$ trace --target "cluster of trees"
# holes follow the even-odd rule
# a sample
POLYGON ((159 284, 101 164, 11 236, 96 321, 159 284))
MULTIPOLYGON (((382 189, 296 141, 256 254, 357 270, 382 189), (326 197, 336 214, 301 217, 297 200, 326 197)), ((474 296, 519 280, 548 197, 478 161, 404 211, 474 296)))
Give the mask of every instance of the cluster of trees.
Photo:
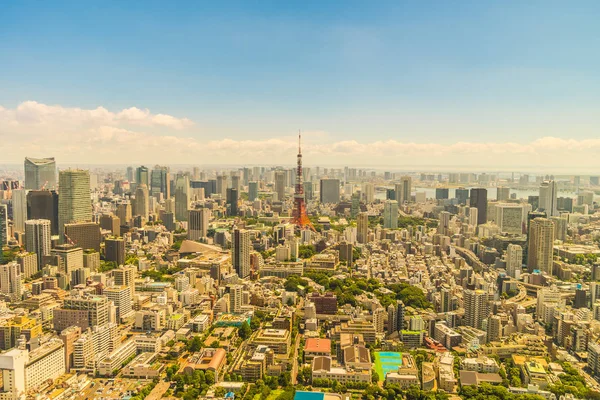
POLYGON ((170 282, 174 281, 174 275, 183 269, 179 267, 173 267, 171 268, 161 268, 142 271, 142 277, 148 277, 152 279, 157 282, 170 282))
POLYGON ((347 382, 344 384, 342 384, 336 380, 324 379, 314 379, 312 382, 312 387, 331 388, 333 392, 339 392, 344 393, 348 391, 349 389, 354 390, 364 390, 368 388, 371 384, 367 382, 347 382))
POLYGON ((308 286, 308 282, 307 280, 297 276, 292 275, 287 278, 285 284, 284 282, 284 287, 286 291, 291 292, 298 292, 298 286, 302 286, 306 288, 308 286))
POLYGON ((586 385, 585 378, 579 374, 578 370, 573 367, 570 363, 561 363, 564 373, 559 376, 561 382, 550 386, 548 390, 555 394, 558 398, 559 397, 565 394, 571 394, 578 398, 591 399, 600 399, 600 393, 590 390, 586 385))
POLYGON ((238 335, 241 339, 245 340, 249 338, 252 333, 252 330, 250 324, 246 321, 244 321, 241 326, 238 330, 238 335))
POLYGON ((142 400, 146 398, 152 391, 156 385, 159 381, 159 379, 155 378, 151 383, 145 386, 137 392, 137 394, 130 399, 132 400, 142 400))
POLYGON ((517 387, 522 387, 522 382, 520 372, 520 368, 515 365, 511 359, 507 359, 504 364, 505 368, 505 372, 506 376, 501 375, 503 379, 507 379, 510 386, 517 387))
POLYGON ((299 258, 306 259, 310 258, 316 254, 317 253, 316 248, 314 245, 300 245, 299 248, 299 258))
POLYGON ((394 294, 378 294, 378 297, 383 307, 387 307, 388 305, 393 303, 397 300, 401 300, 406 306, 416 308, 424 309, 431 308, 432 304, 426 299, 424 292, 420 289, 407 283, 399 283, 395 284, 387 285, 388 290, 393 290, 394 294))
POLYGON ((543 396, 531 394, 516 394, 510 393, 506 387, 502 386, 497 386, 486 383, 482 383, 477 386, 462 386, 459 392, 461 397, 470 399, 481 400, 495 399, 502 400, 544 400, 543 396))
POLYGON ((117 262, 111 261, 100 260, 100 265, 98 269, 98 272, 107 272, 117 268, 118 267, 116 263, 117 262))
POLYGON ((574 262, 575 264, 582 265, 586 264, 590 265, 595 263, 599 260, 597 254, 577 254, 575 257, 574 262))
POLYGON ((177 374, 172 377, 172 381, 176 384, 174 396, 180 397, 184 400, 196 400, 200 395, 205 395, 211 385, 212 386, 215 382, 215 377, 212 371, 195 370, 193 374, 177 374))
POLYGON ((280 380, 276 377, 265 376, 264 379, 257 380, 255 384, 250 386, 249 390, 244 394, 243 400, 265 400, 270 397, 275 397, 275 400, 293 400, 295 393, 295 388, 288 383, 284 385, 280 385, 280 380), (284 387, 282 389, 278 389, 279 385, 284 387), (273 396, 276 392, 278 396, 273 396))

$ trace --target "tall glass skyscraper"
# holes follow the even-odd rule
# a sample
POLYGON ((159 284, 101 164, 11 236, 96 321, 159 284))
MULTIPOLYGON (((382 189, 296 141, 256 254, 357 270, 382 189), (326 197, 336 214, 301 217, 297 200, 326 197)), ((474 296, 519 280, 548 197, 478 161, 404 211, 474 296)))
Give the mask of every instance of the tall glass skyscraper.
POLYGON ((45 186, 46 189, 56 189, 56 163, 54 158, 48 158, 38 159, 26 157, 24 162, 25 178, 25 189, 30 190, 38 190, 45 186))
POLYGON ((90 192, 90 180, 89 171, 85 170, 77 170, 70 169, 59 172, 59 186, 58 219, 60 240, 64 242, 64 225, 68 223, 83 222, 87 222, 92 220, 92 210, 90 192))

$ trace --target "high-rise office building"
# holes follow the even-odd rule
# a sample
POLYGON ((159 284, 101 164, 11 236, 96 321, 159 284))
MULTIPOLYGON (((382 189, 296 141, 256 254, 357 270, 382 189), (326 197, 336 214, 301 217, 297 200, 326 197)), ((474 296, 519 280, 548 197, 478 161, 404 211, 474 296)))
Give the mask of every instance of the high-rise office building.
POLYGON ((200 209, 189 210, 188 227, 188 231, 187 235, 188 239, 198 241, 202 239, 207 237, 208 230, 210 217, 211 213, 208 208, 200 208, 200 209))
POLYGON ((450 222, 451 218, 449 217, 451 217, 450 213, 446 211, 442 211, 439 215, 438 227, 437 232, 442 235, 449 236, 451 236, 450 222))
POLYGON ((226 191, 228 183, 227 180, 227 175, 223 174, 219 175, 217 175, 216 184, 216 193, 221 196, 221 200, 226 198, 226 191))
POLYGON ((141 216, 147 220, 150 213, 150 202, 148 189, 147 185, 142 183, 138 185, 136 189, 135 206, 135 215, 141 216))
POLYGON ((80 248, 70 244, 63 244, 57 246, 51 250, 51 255, 54 256, 57 263, 60 271, 66 273, 64 274, 70 275, 72 271, 80 268, 84 268, 83 259, 83 250, 80 248))
POLYGON ((477 208, 477 225, 485 224, 487 220, 487 189, 483 188, 472 188, 470 192, 470 207, 474 207, 477 208))
POLYGON ((43 188, 52 190, 56 188, 56 163, 54 158, 47 158, 39 159, 26 157, 24 162, 25 178, 25 189, 30 190, 39 190, 43 188))
POLYGON ((120 226, 121 222, 119 217, 111 214, 102 214, 100 218, 100 227, 104 230, 108 230, 115 236, 120 236, 120 226))
POLYGON ((506 251, 506 271, 508 275, 519 280, 523 262, 523 250, 521 246, 514 244, 509 244, 506 251))
POLYGON ((249 201, 253 201, 257 199, 258 197, 258 182, 254 181, 252 181, 248 183, 248 199, 249 201))
POLYGON ((178 221, 187 221, 190 199, 190 190, 189 179, 187 175, 178 175, 176 179, 175 192, 175 216, 178 221))
POLYGON ((136 174, 135 178, 136 182, 136 186, 138 186, 142 184, 145 184, 148 188, 150 185, 149 174, 149 170, 148 168, 144 166, 139 166, 141 167, 136 168, 136 174))
POLYGON ((119 219, 121 224, 124 225, 128 225, 131 223, 132 217, 132 209, 131 204, 128 200, 117 204, 116 215, 119 219))
POLYGON ((131 184, 135 181, 134 170, 132 166, 128 166, 126 170, 126 176, 129 183, 131 184))
POLYGON ((242 310, 242 305, 243 285, 231 284, 233 285, 227 285, 228 295, 229 293, 230 307, 230 312, 235 313, 240 313, 242 310))
POLYGON ((510 188, 508 187, 497 187, 497 196, 496 200, 499 201, 506 201, 510 199, 510 188))
POLYGON ((444 200, 449 199, 449 189, 447 188, 436 188, 435 192, 436 200, 444 200))
POLYGON ((335 179, 328 178, 326 179, 320 179, 320 202, 324 204, 335 204, 339 203, 340 199, 340 179, 335 179))
POLYGON ((553 253, 554 231, 554 224, 550 219, 544 218, 536 218, 530 221, 528 240, 528 252, 527 265, 530 272, 534 270, 539 270, 549 275, 553 275, 553 253))
POLYGON ((412 178, 409 176, 402 176, 400 179, 400 183, 395 185, 395 195, 396 195, 395 199, 400 205, 411 202, 411 192, 412 178))
POLYGON ((12 191, 12 200, 13 222, 13 228, 14 232, 19 232, 23 233, 25 230, 25 222, 28 218, 27 217, 27 193, 25 189, 17 189, 12 191))
POLYGON ((496 216, 496 223, 502 233, 515 234, 523 234, 523 214, 524 210, 521 204, 498 204, 495 206, 496 216))
POLYGON ((105 239, 105 257, 106 261, 110 261, 115 262, 117 266, 122 266, 125 262, 125 240, 121 237, 109 237, 105 239))
POLYGON ((387 329, 389 334, 403 330, 405 326, 405 307, 403 301, 397 301, 397 303, 393 303, 389 305, 387 310, 388 316, 388 324, 387 329))
POLYGON ((250 274, 250 252, 251 248, 250 233, 249 231, 235 228, 233 232, 232 239, 232 266, 240 278, 247 278, 250 274))
POLYGON ((151 195, 157 197, 161 192, 166 200, 170 196, 170 177, 169 168, 167 167, 156 165, 151 173, 151 195))
POLYGON ((126 317, 132 313, 132 301, 131 292, 128 286, 121 285, 112 287, 105 288, 103 293, 107 298, 108 300, 112 301, 116 308, 116 313, 117 321, 120 322, 122 318, 126 317))
POLYGON ((51 225, 51 231, 52 235, 58 235, 58 194, 56 191, 44 190, 32 190, 27 193, 27 219, 45 219, 50 221, 51 225))
POLYGON ((128 265, 126 266, 122 266, 114 270, 113 269, 113 274, 115 286, 127 286, 130 290, 131 294, 131 298, 133 298, 135 291, 135 285, 136 267, 132 265, 128 265))
POLYGON ((275 185, 274 189, 276 194, 277 194, 277 200, 280 201, 284 201, 285 199, 285 187, 286 175, 285 171, 275 171, 274 176, 274 181, 275 185))
POLYGON ((368 224, 369 226, 368 218, 368 214, 364 212, 358 213, 357 222, 357 239, 358 243, 364 244, 368 242, 368 224))
POLYGON ((544 211, 549 216, 547 217, 558 216, 557 197, 557 191, 556 182, 553 180, 542 182, 539 188, 539 208, 544 211))
MULTIPOLYGON (((8 226, 8 209, 6 204, 0 204, 0 250, 3 246, 7 245, 9 237, 8 238, 9 233, 8 226)), ((0 253, 0 259, 1 257, 1 251, 0 253)))
POLYGON ((54 310, 53 321, 55 330, 61 331, 71 326, 78 326, 84 330, 97 326, 101 326, 108 323, 109 313, 109 300, 103 296, 90 296, 88 297, 69 297, 64 299, 63 306, 54 310))
POLYGON ((240 183, 240 176, 237 174, 232 174, 231 177, 231 188, 237 190, 239 194, 241 188, 240 183))
POLYGON ((384 220, 384 228, 389 229, 398 229, 398 202, 394 200, 387 200, 384 204, 384 210, 383 214, 384 220))
POLYGON ((356 218, 361 209, 360 208, 360 197, 358 193, 354 193, 351 197, 351 218, 356 218))
POLYGON ((465 325, 478 329, 483 329, 483 321, 488 318, 489 312, 489 296, 484 290, 472 290, 466 289, 464 292, 465 325))
POLYGON ((233 188, 228 188, 227 191, 226 202, 228 215, 231 216, 237 216, 239 212, 238 207, 238 190, 233 188))
POLYGON ((363 186, 363 189, 364 201, 368 204, 373 202, 375 198, 375 188, 374 184, 370 182, 366 182, 363 186))
POLYGON ((44 256, 50 256, 51 252, 51 221, 42 219, 40 220, 28 220, 25 224, 25 229, 26 251, 35 253, 37 258, 38 266, 41 269, 44 265, 44 256))
POLYGON ((80 222, 76 223, 65 224, 65 235, 69 241, 71 243, 85 250, 92 249, 96 251, 100 251, 101 235, 100 226, 93 222, 80 222))
POLYGON ((0 266, 0 293, 8 297, 13 301, 19 301, 22 299, 23 291, 23 285, 20 265, 16 261, 12 261, 7 264, 0 266))
POLYGON ((313 183, 309 181, 303 183, 303 188, 306 203, 307 202, 313 200, 314 196, 314 191, 313 187, 314 187, 313 183))
POLYGON ((465 188, 457 188, 455 191, 455 198, 457 199, 458 203, 462 205, 466 205, 469 198, 469 190, 465 188))
POLYGON ((90 195, 90 181, 89 170, 68 169, 59 172, 59 191, 58 214, 58 225, 60 240, 64 242, 64 225, 69 223, 82 222, 87 222, 92 220, 92 207, 90 195))

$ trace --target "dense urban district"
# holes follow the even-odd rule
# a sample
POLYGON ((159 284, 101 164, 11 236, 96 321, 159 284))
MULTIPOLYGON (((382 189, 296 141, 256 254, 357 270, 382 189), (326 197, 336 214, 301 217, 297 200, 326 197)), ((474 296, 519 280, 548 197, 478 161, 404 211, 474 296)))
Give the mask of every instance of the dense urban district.
POLYGON ((600 213, 598 209, 599 176, 537 176, 518 173, 430 173, 352 168, 303 167, 300 150, 294 167, 180 168, 161 166, 99 167, 88 170, 57 168, 55 158, 25 159, 24 166, 0 169, 0 297, 0 369, 2 373, 0 399, 184 399, 313 400, 370 399, 600 399, 600 213))

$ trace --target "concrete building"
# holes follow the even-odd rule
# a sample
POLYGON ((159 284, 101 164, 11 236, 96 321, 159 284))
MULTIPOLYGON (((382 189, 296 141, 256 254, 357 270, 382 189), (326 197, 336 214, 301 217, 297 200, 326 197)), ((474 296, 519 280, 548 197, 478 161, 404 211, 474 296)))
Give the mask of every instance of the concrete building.
POLYGON ((65 361, 62 341, 58 339, 53 339, 31 352, 25 349, 15 348, 5 353, 0 354, 0 367, 3 377, 3 387, 0 393, 0 399, 5 400, 23 399, 28 391, 34 391, 40 386, 48 380, 53 381, 65 373, 65 361))
POLYGON ((396 198, 395 199, 398 203, 400 205, 411 202, 411 188, 412 180, 410 176, 402 176, 400 179, 400 183, 395 185, 395 194, 396 198))
POLYGON ((364 244, 368 242, 368 228, 369 224, 368 219, 368 213, 359 213, 357 220, 357 243, 364 244))
POLYGON ((25 222, 28 218, 27 217, 27 193, 25 189, 17 189, 12 191, 12 201, 13 223, 13 231, 18 232, 25 233, 25 222))
POLYGON ((103 296, 91 296, 87 297, 66 298, 62 307, 54 310, 54 329, 60 332, 71 326, 78 326, 84 330, 90 327, 102 325, 108 323, 109 313, 109 303, 107 298, 103 296))
POLYGON ((496 214, 496 223, 502 233, 513 234, 522 234, 523 230, 523 220, 524 222, 523 214, 524 210, 522 206, 518 204, 498 204, 495 206, 496 214))
POLYGON ((238 229, 234 229, 232 237, 232 266, 240 278, 245 278, 249 276, 250 272, 250 253, 251 249, 250 232, 246 230, 238 229))
POLYGON ((122 266, 125 262, 125 242, 123 238, 119 237, 110 237, 105 239, 105 257, 106 261, 110 261, 115 262, 117 266, 122 266))
POLYGON ((129 287, 123 285, 121 286, 110 287, 104 289, 103 293, 116 307, 116 315, 117 321, 120 321, 124 318, 132 315, 132 303, 131 292, 129 287))
POLYGON ((340 183, 339 179, 320 179, 320 202, 324 204, 336 204, 340 202, 340 183))
POLYGON ((20 265, 15 260, 6 264, 0 266, 0 293, 1 293, 11 299, 11 301, 21 301, 23 294, 23 284, 20 265))
POLYGON ((527 264, 529 272, 535 270, 539 270, 549 275, 553 275, 553 254, 554 232, 554 225, 551 220, 544 218, 536 218, 530 221, 528 240, 527 264))
POLYGON ((36 254, 38 267, 40 268, 44 266, 44 257, 51 255, 51 221, 47 220, 28 220, 25 224, 25 231, 26 233, 25 238, 26 250, 36 254))
POLYGON ((99 225, 93 222, 79 222, 75 223, 69 223, 64 225, 64 231, 68 242, 73 244, 85 250, 92 249, 96 251, 100 251, 101 236, 100 227, 99 225))
POLYGON ((7 245, 9 237, 8 210, 6 204, 0 204, 0 248, 7 245))
POLYGON ((51 235, 58 235, 58 194, 56 191, 44 190, 32 190, 27 193, 27 220, 35 220, 42 219, 49 220, 51 225, 51 235))
POLYGON ((188 239, 198 241, 207 237, 208 230, 211 212, 208 208, 200 208, 200 209, 189 210, 188 225, 188 239))
POLYGON ((557 193, 556 181, 550 180, 542 183, 539 188, 539 209, 547 213, 547 217, 558 216, 557 193))
POLYGON ((134 209, 135 215, 141 216, 147 220, 149 216, 150 212, 150 196, 148 186, 145 184, 139 184, 136 189, 135 196, 135 211, 134 209))
POLYGON ((464 293, 465 325, 478 329, 482 329, 483 321, 489 316, 489 296, 484 290, 464 290, 464 293))
POLYGON ((487 189, 483 188, 472 188, 470 192, 470 208, 477 208, 477 225, 485 224, 487 220, 487 189))

